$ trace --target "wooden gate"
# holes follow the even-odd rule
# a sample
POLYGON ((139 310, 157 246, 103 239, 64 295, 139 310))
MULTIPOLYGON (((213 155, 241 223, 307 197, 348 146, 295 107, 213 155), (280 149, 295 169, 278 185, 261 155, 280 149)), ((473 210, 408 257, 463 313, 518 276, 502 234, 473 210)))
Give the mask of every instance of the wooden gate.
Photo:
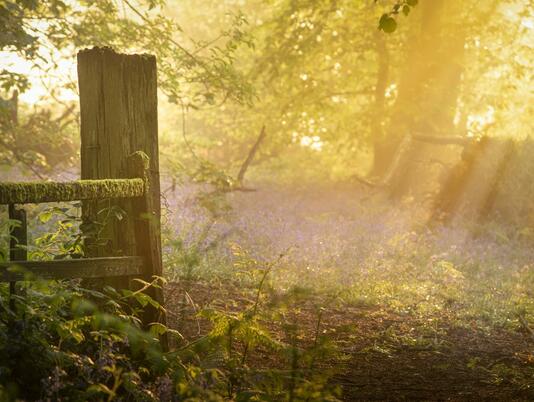
MULTIPOLYGON (((0 281, 11 283, 10 290, 15 291, 15 282, 23 280, 24 276, 9 269, 16 264, 45 279, 100 278, 117 288, 130 288, 132 278, 140 278, 150 282, 154 276, 162 276, 160 224, 160 193, 158 151, 156 61, 154 56, 119 54, 108 48, 95 48, 81 51, 78 55, 78 73, 80 97, 81 132, 81 180, 69 182, 0 183, 0 203, 9 205, 9 218, 21 221, 21 226, 12 229, 10 247, 10 262, 0 264, 0 281), (103 207, 102 201, 106 199, 106 206, 118 206, 126 212, 126 218, 107 226, 106 232, 107 244, 90 246, 88 258, 47 261, 27 261, 26 250, 16 245, 27 245, 26 214, 21 204, 36 203, 82 201, 82 217, 85 222, 94 220, 98 211, 103 207)), ((161 310, 149 309, 143 318, 144 323, 165 322, 161 310)), ((163 306, 162 289, 151 287, 146 292, 163 306)))

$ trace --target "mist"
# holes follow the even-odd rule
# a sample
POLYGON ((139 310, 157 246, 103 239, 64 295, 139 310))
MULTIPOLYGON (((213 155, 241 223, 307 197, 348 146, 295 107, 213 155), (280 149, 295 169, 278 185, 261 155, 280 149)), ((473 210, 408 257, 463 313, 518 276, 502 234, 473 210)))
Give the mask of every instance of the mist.
POLYGON ((534 400, 534 144, 532 135, 534 112, 534 10, 529 0, 372 0, 227 0, 192 2, 173 0, 113 0, 97 2, 48 0, 0 4, 0 400, 124 400, 185 401, 534 400))

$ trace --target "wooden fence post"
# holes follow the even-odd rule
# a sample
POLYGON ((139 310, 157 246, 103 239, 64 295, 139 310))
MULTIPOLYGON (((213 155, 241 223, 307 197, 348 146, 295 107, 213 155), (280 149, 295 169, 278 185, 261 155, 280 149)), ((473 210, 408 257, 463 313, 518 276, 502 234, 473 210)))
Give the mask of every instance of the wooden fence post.
MULTIPOLYGON (((108 48, 93 48, 78 52, 78 74, 80 98, 81 132, 81 179, 129 178, 133 175, 130 168, 129 156, 135 152, 141 151, 148 156, 148 168, 145 173, 150 187, 144 201, 148 210, 143 212, 146 216, 140 218, 141 209, 134 203, 113 201, 112 205, 118 205, 127 211, 128 218, 114 222, 106 233, 109 243, 107 247, 96 247, 93 256, 100 256, 119 249, 122 254, 144 256, 147 265, 144 270, 145 280, 153 275, 162 276, 160 224, 160 191, 157 114, 157 74, 155 57, 150 55, 131 55, 119 54, 108 48), (150 239, 139 239, 139 218, 147 219, 150 218, 150 239)), ((84 216, 95 215, 95 206, 85 205, 84 216)), ((111 283, 117 287, 128 288, 128 280, 111 283)), ((153 294, 159 303, 164 303, 161 291, 153 294)))
MULTIPOLYGON (((135 216, 134 229, 134 234, 137 246, 136 253, 144 258, 145 264, 142 274, 144 280, 148 282, 154 280, 151 278, 155 275, 161 276, 162 267, 161 257, 160 234, 160 226, 159 217, 156 217, 151 188, 152 186, 149 170, 149 158, 143 151, 138 151, 129 156, 128 161, 128 171, 132 178, 142 177, 145 181, 145 187, 147 191, 144 197, 132 200, 132 204, 131 213, 135 216)), ((156 322, 165 323, 165 318, 163 310, 154 308, 150 305, 145 309, 143 320, 145 323, 156 322)), ((157 287, 148 288, 147 294, 162 305, 164 301, 162 288, 157 287)), ((162 337, 162 340, 166 345, 167 339, 162 337)))

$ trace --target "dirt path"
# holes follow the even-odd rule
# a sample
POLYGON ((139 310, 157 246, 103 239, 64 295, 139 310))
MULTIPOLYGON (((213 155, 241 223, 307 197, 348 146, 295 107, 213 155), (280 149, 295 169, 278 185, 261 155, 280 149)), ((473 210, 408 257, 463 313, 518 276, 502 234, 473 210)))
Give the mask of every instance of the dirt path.
MULTIPOLYGON (((344 400, 350 401, 365 400, 419 400, 476 401, 483 400, 514 401, 534 400, 534 341, 528 334, 518 333, 497 329, 487 332, 473 326, 459 326, 452 316, 445 315, 424 318, 398 314, 377 308, 367 308, 336 305, 325 309, 321 326, 322 332, 333 340, 343 355, 342 359, 329 360, 326 364, 335 369, 334 382, 342 386, 344 400)), ((196 311, 208 306, 234 312, 241 311, 250 305, 250 291, 230 284, 214 284, 198 282, 171 283, 167 290, 167 305, 170 312, 170 325, 177 327, 190 341, 209 331, 209 324, 194 317, 196 311), (194 301, 184 298, 184 289, 188 289, 194 301)), ((303 338, 303 346, 311 342, 315 329, 317 300, 311 299, 299 305, 297 317, 303 338)), ((281 364, 272 355, 264 354, 260 350, 250 364, 275 365, 281 364)), ((279 323, 265 323, 273 335, 283 340, 284 335, 279 323)))
POLYGON ((521 335, 499 332, 485 334, 476 330, 449 328, 439 340, 443 344, 436 348, 423 348, 406 346, 396 347, 386 354, 375 351, 355 351, 345 372, 336 378, 343 386, 345 400, 463 400, 467 401, 490 400, 510 401, 515 400, 534 400, 533 378, 530 378, 531 389, 526 388, 527 378, 515 378, 529 375, 532 371, 532 358, 533 342, 528 343, 521 335))

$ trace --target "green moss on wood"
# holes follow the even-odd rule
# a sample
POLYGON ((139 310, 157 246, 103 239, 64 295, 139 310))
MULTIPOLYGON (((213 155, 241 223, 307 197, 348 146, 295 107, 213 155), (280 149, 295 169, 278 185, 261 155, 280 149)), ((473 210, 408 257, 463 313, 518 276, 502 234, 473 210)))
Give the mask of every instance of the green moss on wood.
POLYGON ((139 177, 145 177, 149 168, 150 159, 147 154, 142 151, 136 151, 128 156, 128 164, 130 173, 137 175, 139 177))
POLYGON ((126 198, 139 197, 145 194, 145 181, 139 177, 134 179, 82 180, 64 183, 48 182, 8 183, 0 183, 0 204, 14 204, 37 203, 67 201, 104 199, 113 198, 126 198))

